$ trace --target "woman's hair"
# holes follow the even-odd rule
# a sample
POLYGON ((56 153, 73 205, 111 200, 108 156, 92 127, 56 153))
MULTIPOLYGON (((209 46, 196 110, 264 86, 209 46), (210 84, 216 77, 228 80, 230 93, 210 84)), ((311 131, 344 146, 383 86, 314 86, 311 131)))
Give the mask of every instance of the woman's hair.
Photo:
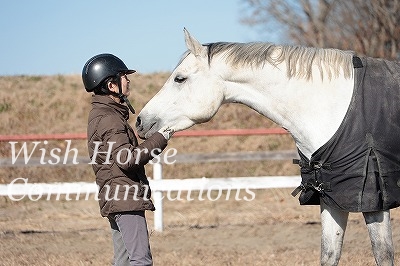
POLYGON ((94 94, 99 95, 108 95, 109 93, 109 91, 107 85, 110 82, 114 84, 117 84, 119 76, 112 76, 107 78, 103 81, 93 90, 94 94))

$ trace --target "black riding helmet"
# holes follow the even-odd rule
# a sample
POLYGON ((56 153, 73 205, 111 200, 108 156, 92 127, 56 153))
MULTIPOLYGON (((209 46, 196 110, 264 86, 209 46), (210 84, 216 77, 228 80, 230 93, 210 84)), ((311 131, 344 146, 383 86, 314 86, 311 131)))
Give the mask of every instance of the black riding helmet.
POLYGON ((134 115, 135 112, 133 108, 127 98, 122 92, 120 81, 120 77, 125 74, 131 74, 137 71, 127 68, 123 61, 114 55, 106 53, 102 54, 99 54, 89 59, 85 64, 82 71, 82 78, 85 88, 86 92, 93 92, 97 87, 104 85, 102 84, 107 78, 114 77, 118 77, 118 83, 119 93, 112 92, 105 88, 109 94, 119 97, 122 103, 126 102, 129 108, 134 115))
POLYGON ((95 56, 88 60, 84 66, 82 73, 82 78, 85 88, 87 92, 91 92, 97 87, 106 79, 110 77, 126 74, 130 74, 136 72, 135 70, 131 70, 127 68, 123 61, 117 57, 111 54, 104 53, 95 56))

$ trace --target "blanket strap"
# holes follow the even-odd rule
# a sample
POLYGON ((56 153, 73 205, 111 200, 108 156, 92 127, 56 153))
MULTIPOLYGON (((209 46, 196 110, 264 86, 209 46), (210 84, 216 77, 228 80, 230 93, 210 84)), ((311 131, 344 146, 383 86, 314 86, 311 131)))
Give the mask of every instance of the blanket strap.
POLYGON ((303 178, 303 180, 299 186, 292 191, 291 195, 295 197, 299 193, 302 191, 310 190, 311 189, 320 193, 324 191, 331 191, 331 186, 330 182, 323 182, 319 181, 320 179, 321 173, 321 169, 331 170, 331 165, 328 163, 322 163, 317 161, 313 162, 310 164, 302 160, 297 159, 293 159, 293 164, 297 164, 301 167, 302 171, 308 172, 312 172, 313 173, 313 177, 306 180, 306 182, 303 178))

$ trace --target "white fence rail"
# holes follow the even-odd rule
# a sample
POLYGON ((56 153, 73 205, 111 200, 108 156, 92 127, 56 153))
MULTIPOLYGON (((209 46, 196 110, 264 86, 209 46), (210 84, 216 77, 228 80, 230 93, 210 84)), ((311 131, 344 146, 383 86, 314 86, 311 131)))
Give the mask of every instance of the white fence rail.
MULTIPOLYGON (((163 193, 177 191, 210 191, 217 190, 221 191, 226 190, 253 189, 286 188, 299 186, 301 180, 301 176, 272 176, 250 177, 200 178, 174 179, 163 179, 162 168, 162 163, 153 163, 153 179, 149 180, 153 195, 153 200, 156 210, 154 213, 154 230, 159 231, 163 231, 163 193)), ((30 200, 38 200, 44 197, 50 199, 55 196, 57 199, 64 195, 66 200, 81 199, 83 194, 84 198, 89 198, 91 194, 95 194, 97 199, 98 188, 95 183, 80 182, 68 183, 28 183, 26 179, 20 178, 9 184, 0 184, 0 196, 6 196, 14 200, 20 200, 25 197, 29 197, 30 200)), ((186 154, 176 155, 173 159, 177 163, 201 163, 212 162, 270 160, 286 160, 299 157, 295 151, 276 151, 274 152, 247 152, 207 154, 186 154)), ((34 159, 27 164, 22 161, 18 161, 11 164, 11 159, 0 159, 0 166, 28 166, 39 165, 40 159, 34 159)), ((80 158, 80 163, 87 163, 90 161, 86 158, 80 158)))
MULTIPOLYGON (((279 188, 286 188, 295 187, 299 185, 301 181, 301 176, 274 176, 252 177, 211 178, 166 179, 159 179, 162 167, 161 164, 154 164, 154 168, 160 168, 154 171, 154 180, 150 180, 150 184, 153 194, 153 200, 156 210, 154 213, 154 230, 159 232, 163 231, 163 193, 175 191, 207 191, 207 193, 213 190, 220 190, 260 189, 279 188)), ((98 190, 96 183, 77 182, 75 183, 25 183, 21 178, 18 183, 4 184, 0 185, 0 196, 6 196, 13 200, 20 200, 26 197, 34 201, 45 198, 50 199, 52 195, 56 195, 57 199, 64 195, 63 199, 70 200, 79 199, 83 196, 87 199, 92 194, 97 194, 98 190)))

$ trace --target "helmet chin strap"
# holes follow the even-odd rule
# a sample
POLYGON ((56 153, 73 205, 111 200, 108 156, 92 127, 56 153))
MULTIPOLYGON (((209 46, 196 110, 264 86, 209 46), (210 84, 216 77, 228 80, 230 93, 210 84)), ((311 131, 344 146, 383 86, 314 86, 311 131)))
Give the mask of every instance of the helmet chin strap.
POLYGON ((101 88, 103 92, 104 92, 115 97, 118 97, 120 100, 121 104, 124 103, 126 103, 128 107, 132 114, 135 114, 135 111, 133 107, 130 103, 126 95, 125 96, 122 92, 121 82, 120 79, 121 77, 119 76, 117 83, 119 89, 119 93, 117 93, 108 89, 108 88, 103 87, 101 88))
POLYGON ((120 99, 121 103, 124 103, 124 101, 127 105, 132 114, 135 114, 135 111, 133 107, 130 103, 127 97, 127 96, 122 93, 121 79, 121 75, 118 75, 118 77, 117 84, 119 89, 119 93, 116 95, 114 96, 116 96, 120 99))
POLYGON ((135 111, 133 107, 130 103, 126 95, 122 94, 121 93, 118 97, 120 98, 122 104, 124 101, 127 105, 132 114, 135 114, 135 111))

